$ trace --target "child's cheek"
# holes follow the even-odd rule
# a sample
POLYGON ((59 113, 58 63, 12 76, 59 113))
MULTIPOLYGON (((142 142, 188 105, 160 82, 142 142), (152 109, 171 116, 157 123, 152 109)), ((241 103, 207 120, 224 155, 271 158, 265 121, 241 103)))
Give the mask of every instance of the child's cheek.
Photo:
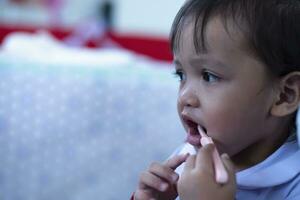
POLYGON ((232 109, 228 110, 229 109, 214 109, 209 112, 209 113, 205 115, 206 127, 208 132, 207 134, 214 139, 215 142, 220 153, 230 153, 236 151, 237 147, 237 143, 243 144, 241 133, 243 132, 242 127, 243 122, 241 120, 242 116, 241 116, 232 109))

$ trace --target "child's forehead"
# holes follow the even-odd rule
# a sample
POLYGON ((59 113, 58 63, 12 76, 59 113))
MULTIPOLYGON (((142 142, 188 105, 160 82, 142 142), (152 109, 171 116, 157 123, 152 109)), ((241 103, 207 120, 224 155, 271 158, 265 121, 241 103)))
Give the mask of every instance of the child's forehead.
POLYGON ((233 40, 236 45, 240 49, 247 52, 251 57, 256 58, 264 63, 274 75, 281 76, 292 71, 299 71, 299 41, 298 20, 299 12, 300 1, 293 1, 281 0, 277 1, 271 0, 243 0, 239 1, 235 0, 224 1, 214 0, 191 0, 185 2, 177 14, 173 22, 170 35, 171 49, 174 54, 181 52, 181 44, 187 42, 183 39, 182 34, 187 31, 187 24, 193 23, 194 31, 188 35, 193 39, 192 43, 197 53, 200 53, 209 48, 210 39, 209 38, 220 32, 213 32, 208 34, 207 28, 210 24, 212 17, 218 17, 221 19, 225 32, 229 37, 229 41, 233 40), (241 36, 236 38, 237 33, 241 36))
POLYGON ((200 27, 195 25, 195 19, 193 20, 189 19, 181 28, 181 32, 177 41, 177 51, 174 52, 175 54, 180 52, 184 45, 185 47, 187 42, 191 45, 188 47, 194 50, 198 54, 204 54, 208 53, 212 49, 217 47, 226 48, 228 49, 228 51, 236 49, 244 51, 250 52, 250 46, 247 37, 241 29, 241 27, 231 20, 223 20, 219 15, 214 17, 210 18, 205 27, 200 27))

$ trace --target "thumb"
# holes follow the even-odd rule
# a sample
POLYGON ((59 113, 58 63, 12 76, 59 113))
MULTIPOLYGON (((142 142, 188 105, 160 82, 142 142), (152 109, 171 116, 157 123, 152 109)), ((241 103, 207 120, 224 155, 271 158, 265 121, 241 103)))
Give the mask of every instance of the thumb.
POLYGON ((234 184, 236 182, 235 177, 235 169, 234 165, 231 160, 228 154, 222 154, 221 157, 222 160, 228 173, 229 173, 229 181, 232 182, 233 180, 234 184))

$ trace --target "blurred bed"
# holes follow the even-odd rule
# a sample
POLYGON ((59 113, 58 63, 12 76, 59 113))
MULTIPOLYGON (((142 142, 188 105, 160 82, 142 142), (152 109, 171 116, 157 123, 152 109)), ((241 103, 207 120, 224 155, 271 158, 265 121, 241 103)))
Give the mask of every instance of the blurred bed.
POLYGON ((151 60, 120 49, 104 49, 100 50, 82 49, 72 49, 64 46, 45 33, 30 35, 22 33, 15 33, 6 38, 0 51, 0 199, 7 200, 17 199, 28 200, 119 200, 128 199, 135 189, 140 171, 145 169, 152 160, 163 161, 182 142, 184 135, 176 112, 177 80, 173 77, 171 64, 151 60))

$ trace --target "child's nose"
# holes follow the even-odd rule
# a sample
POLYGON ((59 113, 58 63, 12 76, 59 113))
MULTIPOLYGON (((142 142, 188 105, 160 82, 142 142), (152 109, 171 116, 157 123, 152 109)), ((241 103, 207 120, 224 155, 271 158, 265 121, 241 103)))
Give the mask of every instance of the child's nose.
POLYGON ((183 108, 184 107, 198 107, 200 106, 200 102, 198 96, 196 95, 196 91, 192 88, 183 88, 179 93, 178 101, 179 105, 183 108))

